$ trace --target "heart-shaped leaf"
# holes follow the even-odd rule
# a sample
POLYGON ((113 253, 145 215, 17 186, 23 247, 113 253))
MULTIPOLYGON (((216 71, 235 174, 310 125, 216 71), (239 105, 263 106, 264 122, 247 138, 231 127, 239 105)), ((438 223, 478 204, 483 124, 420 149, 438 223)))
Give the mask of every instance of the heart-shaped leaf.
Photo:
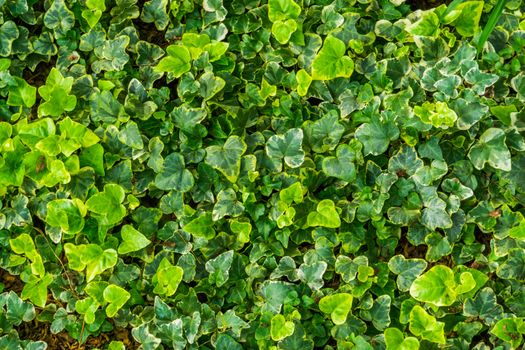
POLYGON ((193 176, 189 170, 185 169, 185 164, 183 156, 178 153, 172 153, 165 158, 162 169, 155 178, 155 184, 159 189, 166 190, 174 190, 182 192, 187 192, 194 186, 194 180, 193 176))
POLYGON ((341 223, 339 215, 336 209, 333 201, 329 199, 326 199, 321 201, 317 204, 316 211, 308 213, 307 222, 307 226, 319 226, 331 228, 336 228, 340 227, 341 223))
POLYGON ((109 303, 106 309, 106 315, 109 317, 114 317, 116 314, 128 300, 130 297, 130 293, 124 289, 114 284, 109 284, 111 285, 107 286, 103 293, 103 297, 105 301, 109 303))
POLYGON ((453 271, 449 267, 442 265, 436 265, 422 275, 416 278, 410 288, 410 295, 414 298, 419 301, 430 303, 437 306, 450 306, 456 299, 456 284, 453 271))
POLYGON ((419 336, 423 339, 433 342, 441 344, 445 344, 445 339, 444 328, 445 324, 442 322, 438 322, 434 316, 429 315, 421 306, 415 305, 410 313, 409 329, 414 335, 419 336))
POLYGON ((503 130, 496 128, 489 128, 483 133, 478 141, 469 151, 468 156, 474 166, 479 170, 483 169, 486 163, 496 169, 507 171, 511 171, 511 155, 505 143, 505 134, 503 130))
POLYGON ((302 148, 303 134, 302 129, 296 128, 292 128, 282 135, 274 135, 269 138, 266 144, 266 152, 269 157, 280 160, 283 159, 286 165, 292 168, 300 167, 304 160, 305 154, 302 148))
POLYGON ((320 299, 319 304, 319 309, 323 312, 330 315, 332 320, 334 324, 339 325, 344 324, 351 309, 352 305, 353 298, 351 294, 345 293, 336 293, 338 294, 329 295, 324 297, 320 299))
POLYGON ((401 255, 395 255, 389 260, 388 265, 389 269, 395 274, 398 275, 397 280, 396 280, 399 290, 404 291, 408 291, 416 278, 425 270, 427 266, 427 262, 422 259, 406 259, 401 255))
POLYGON ((241 138, 235 135, 233 135, 227 139, 223 146, 211 146, 206 149, 206 157, 205 161, 214 168, 218 170, 232 183, 236 182, 240 172, 241 158, 242 154, 246 151, 247 146, 241 138))
POLYGON ((293 334, 295 327, 294 323, 291 321, 287 321, 283 315, 279 314, 272 317, 271 322, 270 332, 272 340, 279 341, 293 334))
POLYGON ((347 78, 350 77, 354 69, 354 62, 350 57, 345 56, 346 48, 344 42, 335 37, 330 35, 325 39, 322 47, 315 58, 312 64, 312 80, 330 80, 339 77, 347 78))
POLYGON ((141 233, 130 225, 123 225, 121 232, 122 241, 118 248, 118 254, 126 254, 140 250, 144 248, 152 242, 148 239, 141 233))

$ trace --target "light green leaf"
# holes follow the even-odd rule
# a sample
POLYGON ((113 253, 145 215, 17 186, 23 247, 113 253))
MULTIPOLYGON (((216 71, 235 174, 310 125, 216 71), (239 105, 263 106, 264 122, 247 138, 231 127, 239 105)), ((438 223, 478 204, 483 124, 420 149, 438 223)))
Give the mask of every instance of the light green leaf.
POLYGON ((293 34, 298 28, 297 23, 294 19, 290 19, 282 21, 279 20, 274 22, 271 29, 273 35, 279 43, 283 45, 287 43, 293 34))
POLYGON ((231 267, 233 260, 233 250, 230 250, 219 255, 213 259, 208 260, 205 265, 205 269, 210 274, 208 278, 210 282, 218 287, 220 287, 228 281, 229 277, 229 271, 231 267))
POLYGON ((183 227, 185 231, 197 237, 201 237, 210 240, 215 236, 215 231, 213 227, 214 223, 212 218, 212 214, 208 212, 194 219, 188 223, 183 227))
POLYGON ((70 268, 76 271, 82 271, 86 268, 86 278, 88 282, 92 281, 95 277, 110 268, 116 265, 117 261, 117 252, 113 249, 108 249, 104 250, 99 246, 95 244, 80 245, 76 246, 70 243, 67 243, 63 246, 69 263, 70 268))
POLYGON ((13 106, 24 106, 30 108, 35 104, 36 100, 36 88, 30 85, 23 79, 14 76, 14 81, 16 82, 16 86, 11 86, 9 89, 7 104, 13 106))
POLYGON ((340 325, 344 324, 351 309, 352 305, 353 298, 351 294, 345 293, 339 293, 327 296, 320 299, 319 304, 319 309, 323 312, 330 315, 332 320, 336 325, 340 325))
POLYGON ((419 350, 419 342, 416 338, 412 337, 404 337, 403 332, 397 328, 387 328, 384 332, 385 341, 386 345, 386 350, 419 350))
POLYGON ((447 103, 443 102, 439 102, 433 103, 427 101, 420 106, 414 106, 414 114, 420 118, 424 123, 433 125, 435 127, 443 129, 448 129, 449 127, 453 127, 458 117, 454 111, 448 107, 447 103))
POLYGON ((333 201, 329 199, 326 199, 321 201, 317 204, 316 211, 308 213, 307 222, 307 227, 318 226, 326 227, 331 228, 336 228, 340 227, 341 223, 340 218, 333 201))
POLYGON ((155 180, 155 186, 162 190, 174 190, 182 192, 188 192, 194 185, 194 180, 193 176, 189 170, 185 168, 185 164, 183 156, 178 153, 172 153, 165 158, 161 172, 156 175, 155 180))
POLYGON ((265 148, 267 155, 271 158, 280 159, 278 160, 284 159, 285 164, 292 168, 300 167, 304 160, 305 154, 302 148, 303 134, 302 129, 297 128, 293 128, 288 130, 285 134, 271 136, 268 140, 265 148))
POLYGON ((445 340, 444 329, 445 324, 442 322, 438 322, 434 316, 430 315, 420 306, 415 305, 410 313, 409 329, 414 335, 419 336, 423 339, 436 343, 445 344, 445 340))
POLYGON ((332 36, 328 36, 325 40, 321 49, 315 58, 312 64, 312 80, 330 80, 339 77, 349 78, 352 74, 354 69, 354 62, 350 57, 345 56, 346 48, 344 42, 332 36))
POLYGON ((511 344, 514 349, 517 349, 523 340, 522 336, 523 332, 524 318, 510 318, 504 318, 498 321, 490 331, 490 332, 500 339, 511 344))
POLYGON ((168 56, 161 59, 160 63, 154 68, 158 72, 167 72, 172 73, 175 78, 178 78, 191 69, 191 58, 189 50, 185 46, 177 45, 169 45, 166 50, 168 56))
POLYGON ((408 291, 416 278, 425 270, 427 266, 427 262, 422 259, 406 259, 401 255, 395 255, 389 260, 388 265, 389 269, 395 274, 398 275, 396 282, 398 287, 400 291, 408 291))
POLYGON ((298 17, 301 12, 301 7, 296 3, 292 0, 268 0, 268 17, 272 22, 279 21, 284 21, 288 19, 294 19, 298 18, 298 17))
POLYGON ((448 306, 454 303, 457 295, 456 290, 456 284, 453 271, 449 267, 442 265, 436 265, 422 275, 416 278, 410 288, 410 295, 415 299, 422 302, 430 303, 437 306, 448 306))
POLYGON ((312 81, 312 77, 310 76, 306 70, 302 69, 297 72, 296 77, 297 85, 298 83, 297 89, 297 93, 301 96, 305 96, 307 93, 312 81))
POLYGON ((124 289, 114 284, 109 284, 111 285, 107 286, 103 293, 103 297, 105 301, 109 303, 106 309, 106 315, 109 317, 114 317, 116 314, 124 305, 130 297, 130 293, 124 289))
POLYGON ((56 31, 58 30, 64 33, 73 28, 75 22, 75 18, 73 13, 67 7, 64 0, 53 0, 52 4, 46 12, 43 19, 44 24, 47 28, 52 29, 56 31))
POLYGON ((242 214, 245 209, 241 202, 238 202, 236 192, 232 188, 228 188, 225 190, 221 190, 217 196, 217 200, 213 208, 212 213, 212 220, 217 221, 226 216, 236 217, 242 214))
POLYGON ((148 239, 141 233, 130 225, 123 225, 121 232, 122 241, 118 248, 118 254, 126 254, 143 249, 152 242, 148 239))
POLYGON ((206 148, 206 155, 205 162, 220 171, 230 182, 234 183, 236 182, 240 172, 241 158, 242 154, 245 152, 247 147, 245 143, 240 137, 233 135, 227 139, 223 146, 210 146, 206 148))
POLYGON ((475 168, 479 170, 483 169, 486 163, 496 169, 507 171, 511 171, 511 155, 505 143, 505 134, 503 130, 496 128, 488 128, 481 136, 474 146, 469 150, 468 156, 475 168))
POLYGON ((365 156, 369 154, 376 155, 384 153, 388 148, 390 142, 396 140, 399 136, 399 129, 393 121, 387 120, 384 121, 374 115, 371 118, 370 123, 364 123, 357 128, 355 132, 355 137, 364 145, 364 154, 365 156))
POLYGON ((179 266, 173 266, 166 257, 164 258, 159 265, 155 274, 152 279, 153 286, 155 286, 153 292, 162 295, 169 297, 175 293, 179 285, 182 280, 184 274, 184 270, 179 266))
POLYGON ((83 204, 77 200, 60 199, 56 199, 47 203, 47 210, 46 223, 50 225, 50 226, 59 227, 65 232, 73 235, 81 232, 84 227, 84 220, 83 218, 86 214, 86 210, 83 204))
POLYGON ((271 320, 270 332, 272 340, 279 341, 287 337, 293 335, 295 327, 294 322, 290 321, 286 321, 285 317, 280 314, 276 314, 278 315, 273 316, 271 320))
POLYGON ((126 209, 122 204, 125 197, 125 191, 120 185, 114 184, 106 184, 103 191, 93 195, 87 200, 86 205, 89 211, 94 212, 104 225, 112 225, 117 223, 125 217, 126 213, 126 209))

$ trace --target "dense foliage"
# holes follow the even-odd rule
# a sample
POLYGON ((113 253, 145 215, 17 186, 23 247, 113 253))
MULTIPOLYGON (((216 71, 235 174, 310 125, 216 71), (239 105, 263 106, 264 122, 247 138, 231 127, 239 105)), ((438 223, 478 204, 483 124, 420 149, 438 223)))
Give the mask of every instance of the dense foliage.
MULTIPOLYGON (((81 342, 119 328, 129 329, 140 349, 376 349, 399 350, 434 349, 513 349, 521 347, 525 330, 525 43, 525 5, 521 0, 455 1, 450 5, 406 0, 48 0, 0 0, 0 265, 5 275, 21 280, 19 291, 0 283, 0 349, 45 350, 47 343, 18 336, 21 325, 36 319, 53 334, 65 332, 81 342), (484 46, 481 33, 488 20, 490 25, 484 46)), ((125 349, 121 341, 103 345, 110 350, 125 349)))

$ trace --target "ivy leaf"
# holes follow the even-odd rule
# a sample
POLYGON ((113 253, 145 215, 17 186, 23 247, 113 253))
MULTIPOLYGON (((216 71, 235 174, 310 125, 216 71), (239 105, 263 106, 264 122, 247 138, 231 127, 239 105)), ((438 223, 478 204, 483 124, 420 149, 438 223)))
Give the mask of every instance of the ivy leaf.
POLYGON ((70 243, 67 243, 63 246, 69 263, 70 268, 76 271, 82 271, 86 268, 86 276, 87 282, 91 281, 98 275, 106 270, 115 266, 117 262, 117 252, 113 249, 108 249, 104 250, 99 246, 95 244, 80 245, 76 246, 70 243))
POLYGON ((491 288, 488 287, 483 289, 479 292, 475 298, 465 300, 463 308, 463 314, 468 317, 478 317, 490 325, 502 317, 504 311, 502 306, 497 303, 497 299, 495 293, 491 288))
POLYGON ((191 67, 191 58, 189 50, 185 46, 177 45, 171 45, 166 48, 167 57, 162 58, 158 65, 154 68, 158 72, 168 72, 172 74, 175 78, 179 78, 183 74, 189 71, 191 67))
POLYGON ((213 227, 214 223, 211 213, 204 213, 204 214, 194 219, 188 223, 183 227, 185 231, 197 237, 201 237, 205 239, 210 240, 215 237, 215 231, 213 227))
POLYGON ((81 232, 84 227, 84 217, 86 214, 86 210, 83 203, 75 200, 61 199, 57 199, 47 203, 47 210, 46 223, 52 226, 61 228, 66 233, 73 235, 81 232))
POLYGON ((398 275, 396 282, 398 287, 400 291, 408 291, 416 278, 425 270, 427 266, 427 262, 422 259, 406 259, 401 255, 395 255, 389 260, 388 265, 389 269, 395 274, 398 275))
POLYGON ((109 317, 114 317, 116 314, 124 305, 131 296, 129 292, 122 288, 113 284, 109 284, 106 288, 103 293, 103 297, 105 301, 109 303, 106 309, 106 315, 109 317))
POLYGON ((384 332, 386 346, 386 350, 419 350, 419 342, 416 338, 412 337, 404 337, 403 332, 397 328, 387 328, 384 332))
MULTIPOLYGON (((7 104, 13 106, 24 106, 30 108, 35 104, 36 100, 36 93, 37 89, 29 84, 23 79, 14 76, 14 80, 16 83, 16 85, 9 88, 9 92, 7 100, 7 104)), ((1 32, 1 26, 0 29, 1 32)))
POLYGON ((338 178, 347 182, 353 182, 356 178, 356 168, 354 163, 360 155, 356 154, 357 152, 349 145, 342 144, 338 147, 336 153, 336 157, 327 157, 323 159, 322 165, 323 171, 326 175, 331 176, 338 178))
POLYGON ((123 225, 121 232, 122 241, 118 248, 118 254, 126 254, 140 250, 144 248, 152 242, 146 238, 143 234, 134 228, 130 225, 123 225))
POLYGON ((437 306, 449 306, 455 302, 457 294, 455 290, 456 285, 453 271, 449 267, 442 265, 436 265, 422 275, 416 278, 410 288, 410 295, 418 301, 430 303, 437 306))
POLYGON ((308 72, 303 69, 302 69, 297 72, 296 76, 297 84, 298 84, 297 89, 297 93, 301 96, 305 96, 307 93, 310 86, 312 82, 312 78, 308 73, 308 72))
POLYGON ((300 167, 304 160, 305 154, 302 148, 303 134, 302 129, 297 128, 293 128, 288 130, 285 134, 279 135, 274 135, 269 138, 266 144, 266 152, 269 157, 280 160, 284 159, 285 164, 292 168, 300 167))
POLYGON ((92 69, 97 74, 103 71, 118 71, 122 70, 131 57, 125 52, 130 42, 130 37, 125 35, 121 35, 109 40, 105 40, 103 44, 94 48, 94 52, 98 59, 92 63, 92 69))
POLYGON ((178 153, 172 153, 165 158, 161 172, 158 173, 155 178, 155 184, 159 189, 166 190, 174 190, 182 192, 188 192, 194 185, 194 180, 193 176, 189 170, 185 168, 185 164, 183 156, 178 153))
POLYGON ((336 209, 333 201, 329 199, 326 199, 321 201, 317 204, 316 211, 308 213, 307 222, 307 226, 310 227, 315 226, 319 226, 331 228, 336 228, 340 227, 341 223, 339 215, 336 209))
POLYGON ((74 79, 71 77, 64 78, 62 74, 55 68, 52 68, 46 80, 46 84, 38 88, 38 94, 46 101, 38 106, 38 112, 40 116, 44 116, 48 115, 56 117, 67 111, 71 111, 75 108, 77 101, 76 97, 69 94, 73 84, 74 79))
POLYGON ((354 62, 350 57, 345 56, 346 48, 344 42, 333 36, 328 36, 324 41, 323 45, 312 63, 312 80, 330 80, 339 77, 348 78, 352 75, 354 68, 354 62))
POLYGON ((438 102, 434 103, 426 102, 422 104, 424 105, 414 107, 414 114, 420 118, 424 123, 429 124, 433 126, 438 128, 447 129, 453 127, 458 117, 454 111, 448 107, 447 103, 443 102, 438 102))
POLYGON ((351 309, 352 306, 353 296, 347 293, 338 293, 332 295, 326 296, 320 299, 319 304, 319 308, 323 313, 330 314, 332 320, 336 325, 340 325, 344 324, 351 309))
POLYGON ((214 284, 218 287, 222 286, 228 281, 229 277, 229 271, 231 267, 233 260, 233 250, 229 250, 206 262, 205 268, 209 275, 208 280, 209 278, 210 283, 214 284))
POLYGON ((292 0, 268 0, 268 18, 273 22, 280 21, 284 21, 288 19, 294 19, 298 18, 298 17, 301 12, 301 7, 296 3, 292 0))
POLYGON ((166 257, 160 263, 152 279, 153 286, 155 286, 153 292, 162 295, 169 297, 175 293, 179 285, 182 280, 184 274, 184 270, 179 266, 173 266, 166 257))
POLYGON ((169 23, 169 17, 166 11, 166 8, 168 4, 168 0, 151 0, 144 3, 142 10, 141 16, 141 20, 147 23, 154 23, 158 31, 162 31, 166 28, 169 23))
POLYGON ((242 214, 245 209, 245 207, 237 200, 237 196, 234 190, 230 188, 220 191, 217 196, 217 200, 213 208, 212 213, 212 220, 217 221, 226 216, 236 217, 242 214))
POLYGON ((283 45, 287 43, 290 39, 292 35, 298 28, 297 22, 293 19, 287 19, 289 20, 282 21, 278 20, 274 22, 271 29, 272 33, 278 42, 283 45))
POLYGON ((446 325, 442 322, 438 322, 434 316, 429 315, 421 306, 415 305, 410 313, 409 328, 414 335, 419 336, 423 339, 436 343, 441 344, 445 343, 444 327, 446 325))
POLYGON ((391 141, 396 140, 399 136, 399 130, 393 121, 387 120, 383 121, 375 115, 371 117, 370 123, 364 123, 358 127, 355 133, 356 138, 363 144, 365 157, 367 154, 377 155, 384 153, 387 149, 391 141))
POLYGON ((32 321, 35 317, 35 309, 33 305, 28 302, 24 302, 14 291, 10 291, 2 296, 3 301, 0 302, 0 306, 1 305, 5 304, 6 309, 5 316, 8 322, 15 326, 19 326, 23 322, 28 322, 32 321))
POLYGON ((52 4, 46 12, 43 19, 44 24, 47 28, 52 29, 56 31, 58 30, 64 33, 73 28, 75 23, 75 18, 73 13, 67 7, 64 0, 53 0, 52 4))
POLYGON ((210 146, 206 148, 206 163, 218 170, 232 183, 236 182, 240 172, 241 156, 245 152, 247 147, 243 140, 239 137, 234 135, 229 137, 226 141, 223 146, 210 146))
POLYGON ((504 318, 499 320, 490 331, 493 334, 498 337, 498 338, 511 344, 512 348, 518 348, 523 340, 522 333, 523 335, 523 318, 504 318))
POLYGON ((496 128, 488 128, 481 136, 474 146, 469 150, 468 156, 475 168, 479 170, 483 169, 486 163, 496 169, 507 171, 511 171, 511 155, 505 143, 505 134, 503 130, 496 128))
POLYGON ((272 317, 271 321, 271 325, 270 332, 272 340, 279 341, 293 334, 295 329, 295 324, 291 321, 287 321, 283 315, 279 314, 272 317))
POLYGON ((507 260, 498 267, 497 272, 498 277, 509 280, 514 280, 520 282, 525 282, 525 271, 523 267, 525 263, 525 249, 519 248, 509 249, 507 260))
POLYGON ((16 25, 13 21, 8 20, 3 23, 0 27, 0 56, 5 57, 9 56, 11 54, 13 43, 19 36, 19 31, 16 25))
POLYGON ((103 225, 113 225, 122 220, 126 214, 126 208, 121 204, 124 200, 125 196, 125 191, 120 185, 114 184, 106 184, 103 191, 93 195, 86 202, 87 209, 97 215, 103 225))

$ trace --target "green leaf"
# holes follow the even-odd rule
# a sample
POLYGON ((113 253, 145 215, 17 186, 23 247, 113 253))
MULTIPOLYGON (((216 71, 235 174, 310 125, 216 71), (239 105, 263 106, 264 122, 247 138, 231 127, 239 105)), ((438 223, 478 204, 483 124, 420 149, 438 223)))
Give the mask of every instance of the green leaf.
POLYGON ((26 283, 21 293, 21 298, 25 300, 25 299, 29 299, 32 303, 39 307, 43 308, 46 304, 48 295, 48 286, 52 283, 54 279, 52 274, 48 273, 41 277, 42 278, 32 275, 26 283))
POLYGON ((153 286, 155 286, 153 292, 162 295, 169 297, 175 293, 179 285, 182 280, 184 274, 184 270, 179 266, 173 266, 165 257, 159 265, 155 274, 152 279, 153 286))
POLYGON ((332 295, 326 296, 320 299, 319 304, 319 308, 323 313, 330 314, 332 320, 334 324, 339 325, 344 324, 351 309, 352 306, 353 296, 347 293, 338 293, 332 295))
POLYGON ((43 19, 44 24, 47 28, 52 29, 56 31, 60 31, 64 33, 73 28, 75 21, 74 14, 67 7, 64 0, 53 0, 50 7, 46 12, 43 19))
POLYGON ((126 35, 121 35, 112 39, 103 41, 103 44, 95 47, 94 52, 98 60, 94 61, 91 66, 94 72, 98 74, 104 71, 118 71, 123 70, 124 66, 129 62, 130 56, 125 52, 130 42, 130 37, 126 35))
POLYGON ((387 328, 384 332, 385 341, 386 345, 386 350, 419 350, 419 342, 416 338, 412 337, 404 337, 403 333, 397 328, 387 328))
POLYGON ((44 103, 40 103, 38 110, 39 116, 44 116, 48 115, 56 117, 67 111, 68 112, 72 111, 75 107, 77 103, 76 97, 69 94, 72 88, 74 79, 71 77, 64 78, 62 74, 56 68, 52 68, 46 80, 46 84, 38 88, 38 93, 45 101, 44 103))
POLYGON ((414 107, 414 114, 420 118, 424 123, 429 124, 435 127, 444 129, 448 129, 449 127, 453 127, 458 117, 454 111, 448 107, 448 105, 444 102, 438 102, 434 103, 426 102, 422 104, 424 105, 414 107))
POLYGON ((442 322, 438 322, 434 316, 429 315, 421 306, 415 305, 410 313, 409 329, 413 334, 431 342, 441 344, 445 343, 444 327, 446 325, 442 322))
POLYGON ((178 78, 191 69, 191 58, 189 50, 185 46, 177 45, 169 45, 166 49, 168 56, 161 59, 159 63, 155 68, 156 71, 161 72, 168 72, 172 74, 176 78, 178 78))
POLYGON ((118 254, 126 254, 140 250, 144 248, 149 245, 151 241, 147 239, 144 235, 130 225, 123 225, 121 232, 122 241, 118 248, 118 254))
POLYGON ((310 76, 306 70, 302 69, 297 72, 296 76, 297 84, 298 84, 297 89, 297 93, 301 96, 305 96, 307 93, 312 81, 312 77, 310 76))
POLYGON ((427 262, 422 259, 406 259, 401 255, 395 255, 389 260, 388 265, 389 269, 395 274, 398 275, 396 282, 398 287, 400 291, 408 291, 416 278, 425 270, 427 266, 427 262))
POLYGON ((154 23, 158 31, 163 31, 168 26, 169 22, 169 16, 166 10, 168 4, 168 0, 151 0, 144 3, 142 10, 141 16, 141 20, 146 23, 154 23))
POLYGON ((410 288, 410 295, 415 299, 419 301, 429 303, 438 306, 447 306, 452 305, 455 301, 457 296, 456 289, 456 285, 453 272, 449 267, 442 265, 436 265, 422 275, 415 279, 410 288))
POLYGON ((283 315, 279 314, 272 317, 271 321, 271 325, 270 332, 272 340, 279 341, 293 334, 295 329, 295 324, 291 321, 287 321, 283 315))
POLYGON ((505 134, 503 130, 496 128, 488 128, 481 136, 474 146, 469 150, 468 156, 475 168, 479 170, 483 169, 487 163, 494 168, 506 171, 511 171, 511 155, 505 143, 505 134))
POLYGON ((217 221, 226 216, 236 217, 242 214, 245 209, 245 207, 237 200, 237 196, 234 190, 230 188, 220 191, 217 196, 217 200, 213 208, 212 213, 212 220, 217 221))
POLYGON ((498 267, 497 272, 498 277, 508 280, 514 280, 520 282, 525 282, 525 269, 523 268, 525 265, 525 249, 519 248, 509 249, 507 260, 498 267))
POLYGON ((106 184, 103 191, 93 195, 86 202, 87 209, 95 214, 99 219, 103 225, 113 225, 121 221, 126 214, 126 209, 122 204, 125 197, 125 191, 120 185, 114 184, 106 184))
POLYGON ((445 17, 446 22, 450 24, 450 18, 454 18, 452 22, 459 34, 465 37, 470 37, 477 33, 479 29, 479 23, 483 9, 484 1, 465 1, 459 5, 445 17))
POLYGON ((302 129, 297 128, 293 128, 288 130, 285 134, 271 136, 267 141, 265 149, 268 157, 280 160, 283 159, 286 165, 292 168, 300 167, 304 160, 305 154, 302 148, 303 134, 302 129))
POLYGON ((30 235, 26 234, 27 233, 23 233, 15 238, 9 240, 9 244, 11 248, 14 253, 27 256, 32 253, 36 252, 35 247, 33 240, 30 235))
POLYGON ((13 21, 5 21, 0 27, 0 56, 5 57, 9 56, 11 54, 13 43, 19 36, 19 31, 16 25, 13 21))
POLYGON ((73 235, 81 232, 84 227, 84 217, 86 213, 86 210, 83 203, 75 200, 61 199, 57 199, 47 203, 47 210, 46 223, 55 227, 60 227, 62 231, 73 235))
POLYGON ((468 317, 478 317, 488 324, 493 324, 494 322, 502 317, 504 311, 502 306, 497 303, 497 299, 495 293, 491 288, 488 287, 483 289, 479 292, 475 298, 469 299, 466 300, 463 307, 463 314, 468 317))
POLYGON ((205 265, 205 269, 209 274, 209 282, 219 287, 223 286, 227 282, 229 278, 229 271, 231 267, 233 260, 233 250, 230 250, 219 255, 213 259, 208 260, 205 265))
POLYGON ((16 82, 16 86, 10 87, 8 96, 7 100, 7 104, 13 106, 24 106, 30 108, 35 104, 36 100, 36 88, 30 85, 24 80, 18 77, 14 77, 14 81, 16 82))
POLYGON ((418 21, 410 25, 407 29, 408 32, 414 35, 425 36, 437 36, 440 30, 439 25, 440 24, 438 15, 433 11, 425 11, 421 17, 418 21))
POLYGON ((356 138, 363 144, 365 157, 367 154, 377 155, 384 153, 388 148, 390 142, 396 140, 399 136, 399 129, 393 121, 387 120, 382 120, 376 116, 372 116, 370 123, 364 123, 358 127, 355 133, 356 138))
POLYGON ((292 35, 298 28, 297 22, 293 19, 287 19, 289 20, 282 21, 278 20, 273 23, 271 30, 273 35, 279 43, 283 45, 287 43, 290 39, 292 35))
POLYGON ((185 231, 197 237, 201 237, 205 239, 210 240, 215 237, 215 231, 213 227, 214 223, 211 213, 206 213, 194 219, 188 223, 183 227, 185 231))
POLYGON ((338 178, 347 182, 353 182, 356 178, 356 168, 354 162, 359 159, 360 155, 360 151, 359 153, 349 145, 342 144, 338 147, 336 153, 336 157, 327 157, 323 159, 322 166, 323 171, 326 175, 331 176, 338 178))
POLYGON ((292 0, 268 0, 268 17, 272 22, 279 21, 284 21, 288 19, 294 19, 298 18, 298 17, 301 12, 301 7, 296 3, 292 0))
POLYGON ((103 297, 105 301, 109 303, 106 309, 106 315, 109 317, 114 317, 118 311, 123 307, 130 297, 130 293, 124 289, 114 284, 109 284, 106 288, 103 293, 103 297))
POLYGON ((332 36, 328 36, 324 41, 323 45, 312 63, 312 80, 330 80, 339 77, 348 78, 352 75, 354 68, 354 62, 350 57, 345 56, 346 48, 344 42, 332 36))
POLYGON ((523 339, 522 335, 523 331, 522 332, 524 322, 522 318, 504 318, 499 320, 490 331, 493 334, 500 339, 506 342, 510 343, 513 348, 518 348, 521 343, 522 343, 523 339))
POLYGON ((23 322, 29 322, 34 319, 36 314, 34 306, 30 302, 25 302, 13 291, 9 291, 9 292, 0 296, 3 300, 0 304, 1 305, 5 304, 6 311, 5 316, 8 322, 15 326, 19 326, 23 322))
POLYGON ((333 201, 329 199, 321 200, 317 205, 316 210, 317 211, 308 213, 307 222, 307 227, 312 227, 319 226, 331 228, 337 228, 341 226, 340 218, 333 201))
POLYGON ((113 249, 108 249, 104 250, 99 246, 95 244, 80 245, 76 246, 70 243, 67 243, 63 246, 69 263, 70 268, 76 271, 82 271, 86 268, 86 278, 88 282, 92 281, 96 276, 116 265, 117 261, 117 252, 113 249))
POLYGON ((236 182, 240 172, 241 158, 242 154, 246 151, 247 147, 243 140, 239 137, 234 135, 229 137, 226 141, 223 146, 210 146, 206 148, 206 156, 205 160, 207 164, 220 171, 230 182, 234 183, 236 182))
POLYGON ((172 153, 165 158, 161 172, 158 173, 155 178, 155 186, 162 190, 174 190, 182 192, 188 192, 194 185, 194 180, 193 176, 189 170, 185 168, 185 164, 183 156, 178 153, 172 153))

